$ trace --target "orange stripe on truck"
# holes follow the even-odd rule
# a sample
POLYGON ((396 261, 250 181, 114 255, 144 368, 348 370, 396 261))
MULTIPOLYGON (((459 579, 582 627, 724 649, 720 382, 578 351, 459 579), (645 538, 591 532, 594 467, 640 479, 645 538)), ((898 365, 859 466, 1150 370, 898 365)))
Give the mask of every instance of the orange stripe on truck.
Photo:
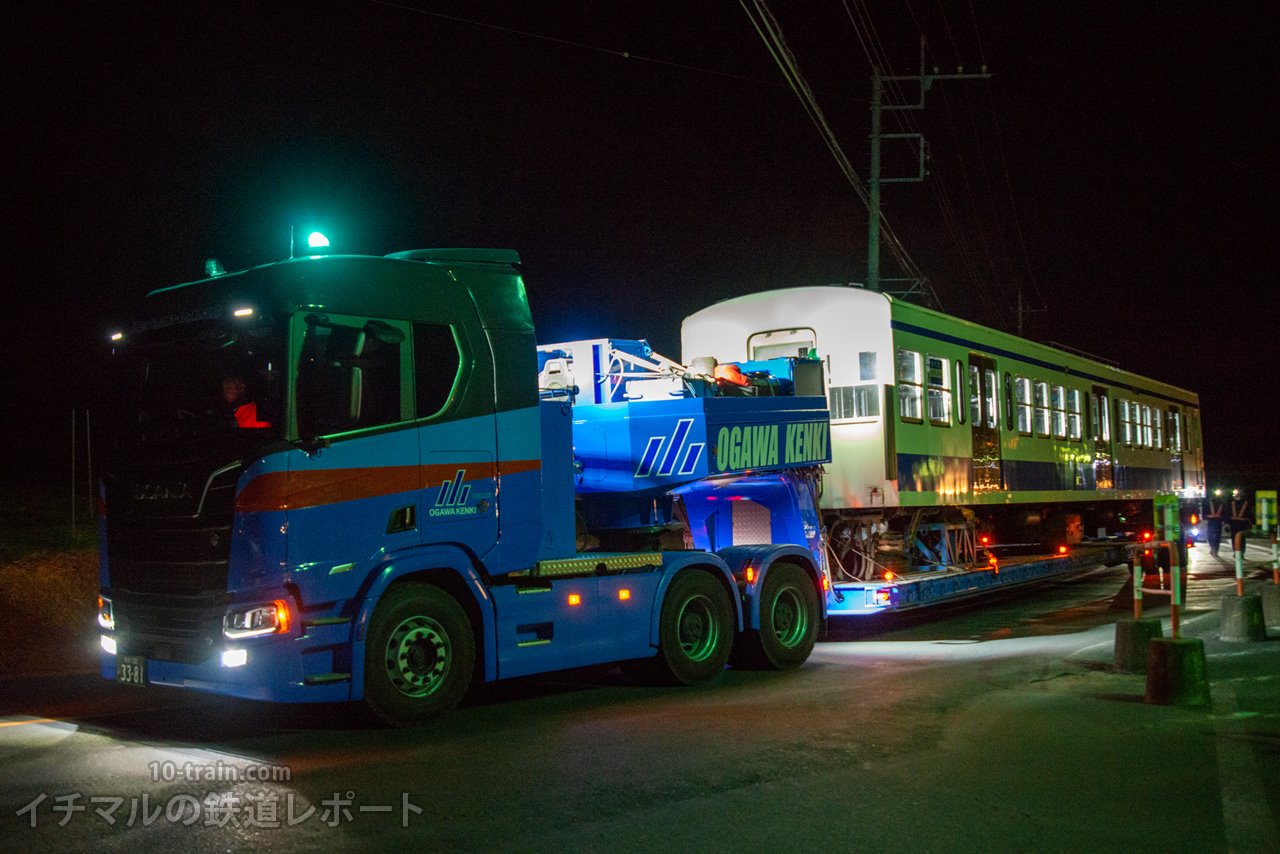
POLYGON ((236 512, 243 513, 293 510, 363 499, 436 487, 447 480, 451 480, 459 469, 465 470, 464 482, 541 470, 541 460, 504 460, 496 466, 492 461, 461 461, 453 463, 418 466, 390 466, 268 473, 252 479, 236 497, 236 512))

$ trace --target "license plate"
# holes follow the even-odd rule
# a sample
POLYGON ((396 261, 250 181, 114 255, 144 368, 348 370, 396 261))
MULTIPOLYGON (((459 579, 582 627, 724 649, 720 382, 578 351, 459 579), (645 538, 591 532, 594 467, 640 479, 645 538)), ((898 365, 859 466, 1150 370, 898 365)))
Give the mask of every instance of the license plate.
POLYGON ((144 656, 121 655, 116 658, 116 681, 128 685, 147 686, 146 661, 144 656))

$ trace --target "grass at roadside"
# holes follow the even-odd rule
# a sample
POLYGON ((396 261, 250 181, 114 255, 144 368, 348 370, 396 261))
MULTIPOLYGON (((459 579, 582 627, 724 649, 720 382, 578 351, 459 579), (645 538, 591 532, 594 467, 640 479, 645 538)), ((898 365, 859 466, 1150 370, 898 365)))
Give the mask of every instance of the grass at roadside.
POLYGON ((91 666, 95 632, 96 597, 98 592, 96 551, 30 552, 15 560, 0 564, 0 602, 4 606, 5 619, 0 622, 0 675, 68 670, 91 666))
POLYGON ((41 481, 0 485, 0 614, 0 675, 57 671, 91 666, 95 631, 96 596, 98 592, 96 530, 88 516, 88 507, 80 508, 76 535, 71 534, 69 497, 55 484, 41 481))

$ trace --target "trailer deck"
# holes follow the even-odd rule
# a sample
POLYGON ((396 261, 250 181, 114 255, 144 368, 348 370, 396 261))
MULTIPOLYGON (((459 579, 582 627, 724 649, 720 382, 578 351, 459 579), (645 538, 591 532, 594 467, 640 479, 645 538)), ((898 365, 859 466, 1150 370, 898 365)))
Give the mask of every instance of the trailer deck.
POLYGON ((996 563, 986 567, 966 569, 932 569, 904 573, 887 580, 843 581, 834 583, 829 599, 829 614, 833 617, 870 615, 890 611, 899 611, 961 599, 987 592, 995 588, 1016 586, 1035 582, 1099 565, 1106 566, 1129 563, 1134 543, 1123 541, 1079 544, 1067 555, 1020 555, 998 558, 996 563))

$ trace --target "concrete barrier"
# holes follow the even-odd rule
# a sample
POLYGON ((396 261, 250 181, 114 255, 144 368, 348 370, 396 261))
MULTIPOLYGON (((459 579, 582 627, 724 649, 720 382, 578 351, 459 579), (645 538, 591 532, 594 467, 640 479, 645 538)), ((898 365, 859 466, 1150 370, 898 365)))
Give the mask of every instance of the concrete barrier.
POLYGON ((1194 707, 1208 706, 1211 702, 1203 642, 1200 638, 1156 638, 1149 642, 1145 702, 1151 704, 1194 707))
POLYGON ((1261 596, 1265 623, 1269 626, 1280 625, 1280 586, 1270 584, 1262 589, 1261 596))
POLYGON ((1114 670, 1119 673, 1146 673, 1148 665, 1148 650, 1151 641, 1162 636, 1162 626, 1160 620, 1149 619, 1117 622, 1115 629, 1114 660, 1114 670))
POLYGON ((1249 642, 1265 640, 1267 635, 1263 611, 1262 598, 1254 593, 1242 596, 1223 596, 1220 639, 1224 641, 1237 642, 1249 642))

